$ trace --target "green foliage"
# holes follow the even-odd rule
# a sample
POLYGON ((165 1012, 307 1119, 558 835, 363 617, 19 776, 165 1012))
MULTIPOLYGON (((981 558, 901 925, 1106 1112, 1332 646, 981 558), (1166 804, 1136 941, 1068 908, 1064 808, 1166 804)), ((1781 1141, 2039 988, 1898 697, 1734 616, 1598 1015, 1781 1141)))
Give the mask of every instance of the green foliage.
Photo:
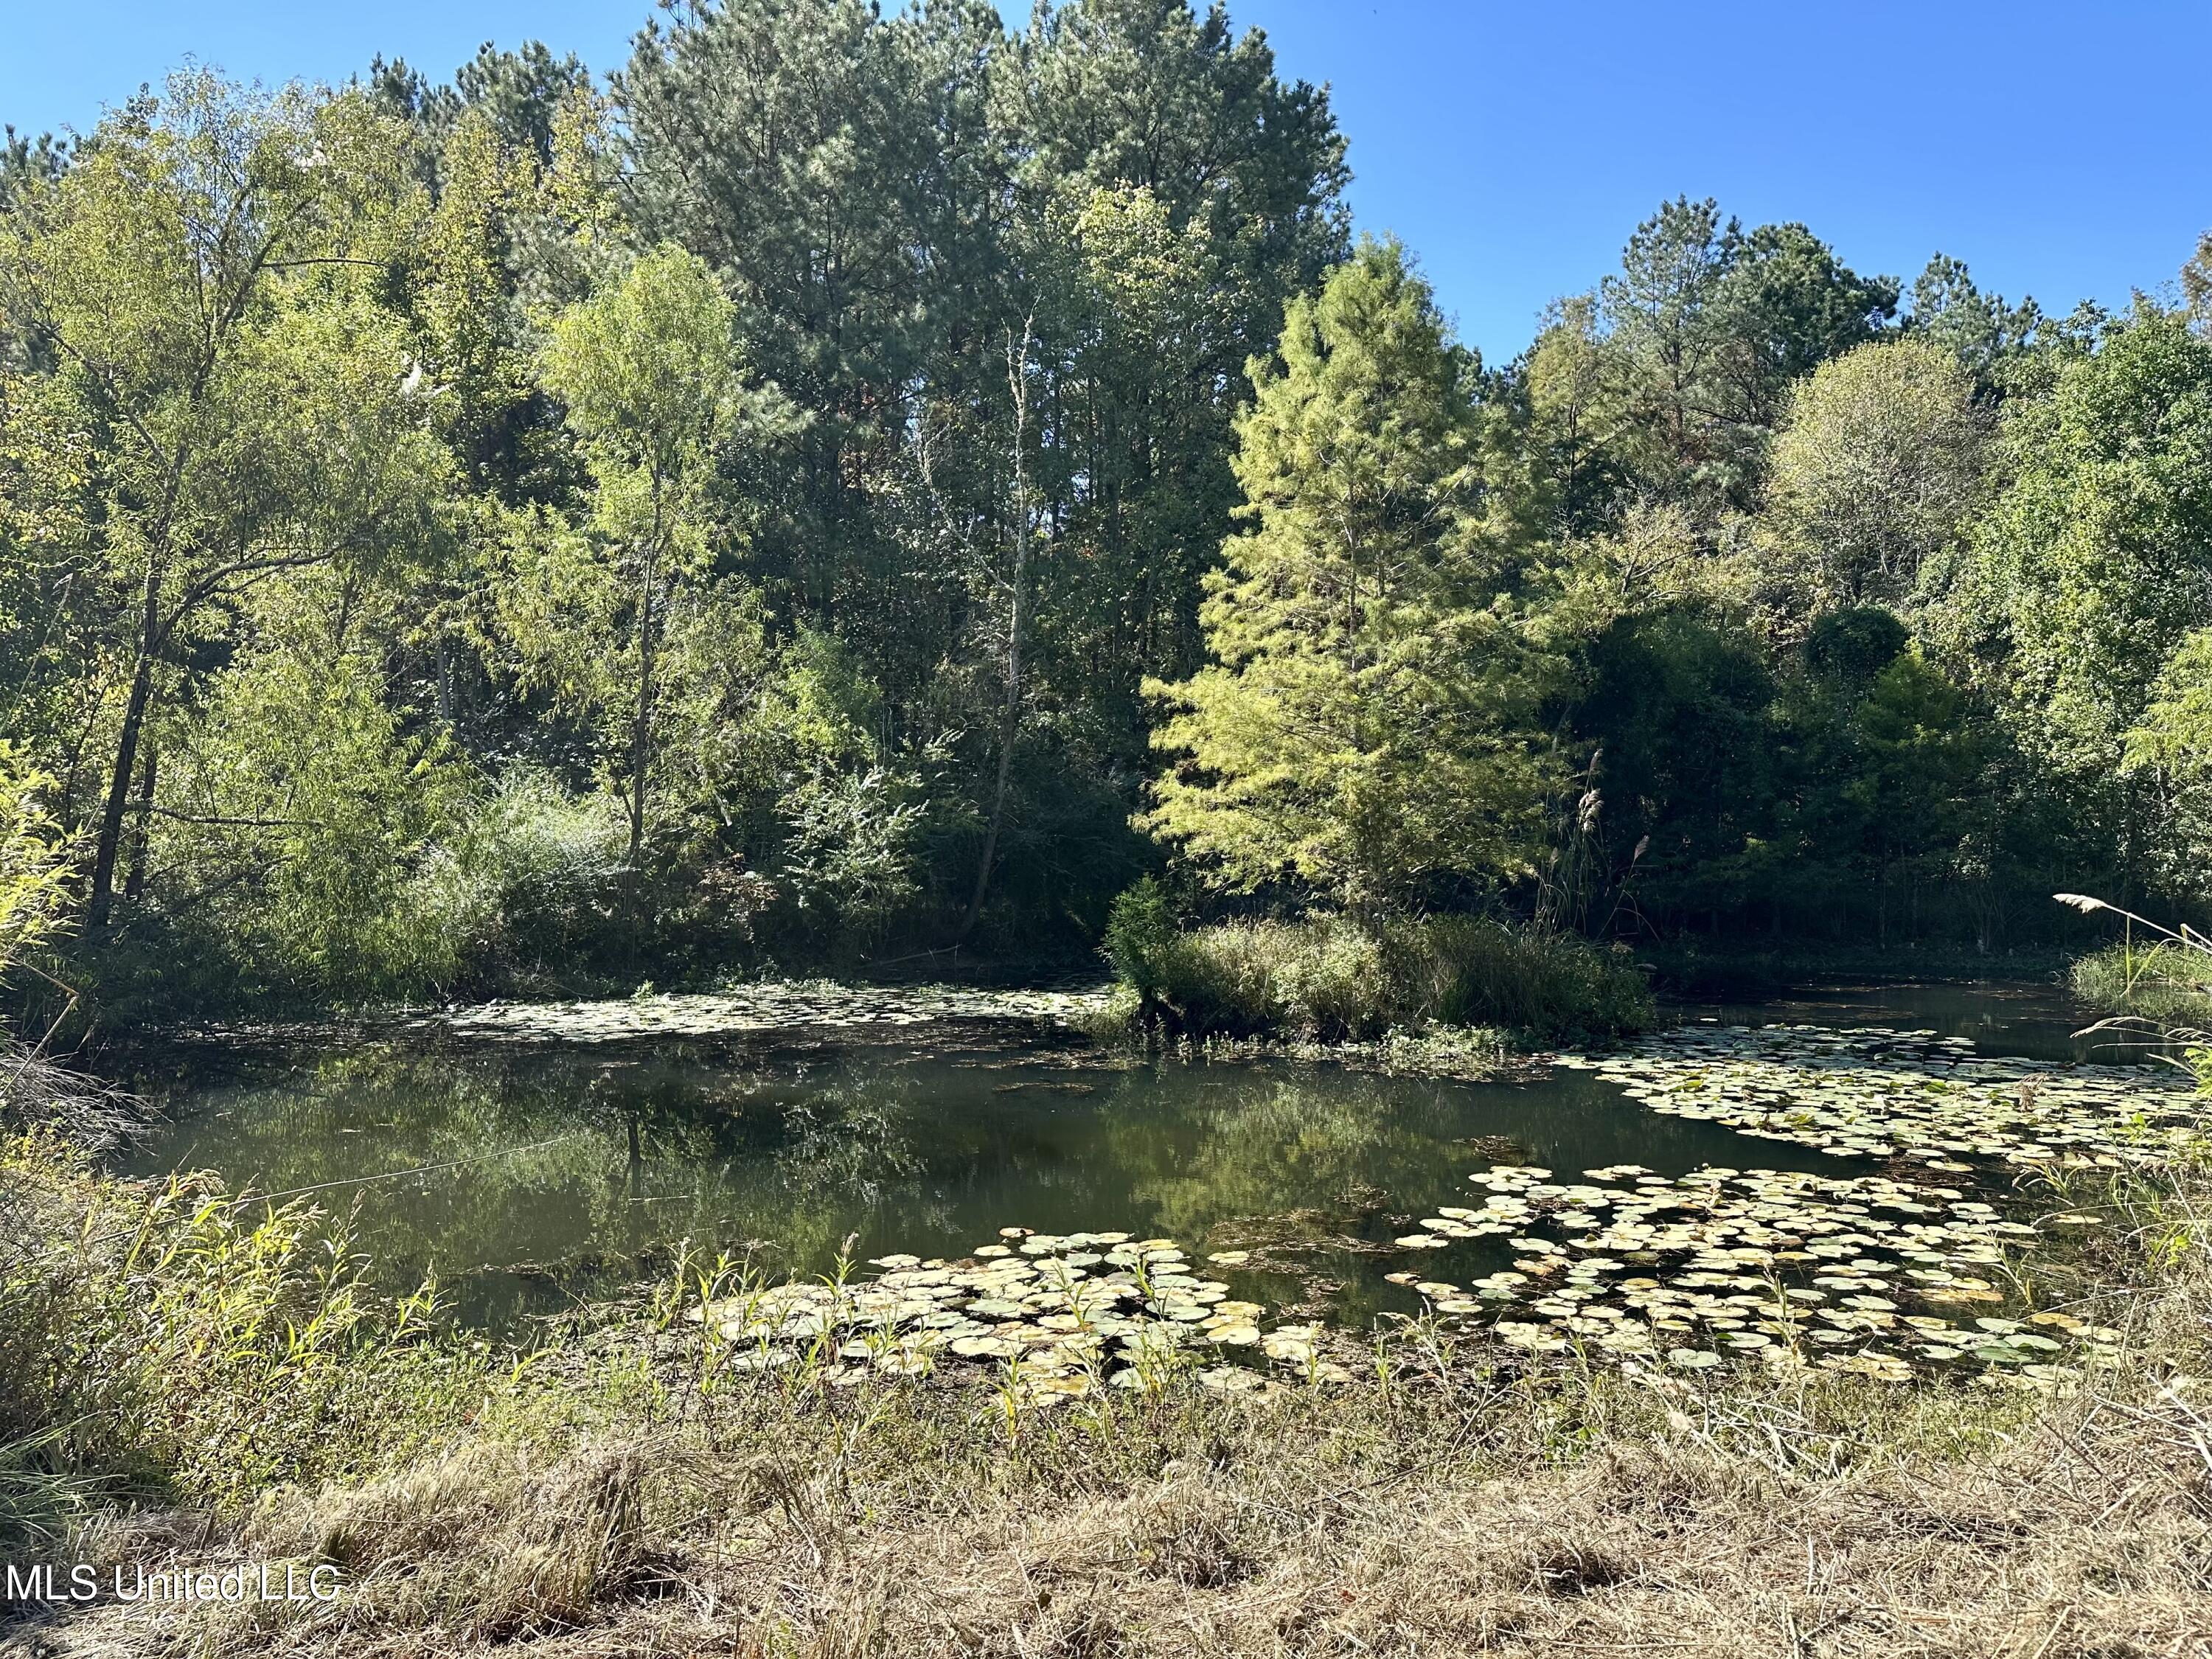
POLYGON ((1110 908, 1103 946, 1119 981, 1137 992, 1147 1012, 1167 981, 1172 954, 1178 942, 1179 928, 1169 896, 1157 878, 1148 876, 1115 898, 1110 908))
POLYGON ((2047 376, 2037 347, 2051 343, 2056 334, 2033 299, 2012 306, 1998 295, 1984 293, 1973 282, 1964 262, 1940 253, 1933 257, 1912 285, 1908 332, 1951 353, 1975 380, 1978 399, 1984 404, 2000 400, 2008 391, 2034 392, 2047 376))
MULTIPOLYGON (((714 447, 767 405, 741 399, 734 351, 735 308, 702 260, 666 244, 641 257, 616 284, 557 316, 540 359, 540 378, 581 439, 595 482, 592 527, 583 534, 547 536, 541 577, 560 597, 558 615, 538 627, 517 626, 511 610, 509 632, 527 658, 553 658, 563 696, 600 717, 606 732, 602 763, 629 799, 631 861, 641 860, 660 744, 661 650, 670 613, 712 570, 708 490, 714 447)), ((726 611, 744 604, 723 586, 708 586, 705 602, 726 611)))
POLYGON ((1176 933, 1155 894, 1139 892, 1117 903, 1114 960, 1122 981, 1140 994, 1139 1018, 1184 1036, 1275 1036, 1320 1041, 1365 1040, 1434 1024, 1504 1028, 1534 1041, 1553 1041, 1571 1034, 1608 1035, 1648 1029, 1656 1018, 1650 992, 1625 957, 1597 950, 1576 939, 1515 929, 1476 918, 1449 916, 1389 921, 1376 930, 1341 917, 1318 916, 1301 922, 1239 921, 1176 933))
POLYGON ((1981 495, 1984 426, 1973 407, 1972 381, 1953 356, 1934 344, 1906 339, 1869 344, 1821 365, 1793 391, 1774 446, 1767 509, 1784 580, 1802 584, 1804 610, 1908 602, 1917 597, 1921 570, 1954 548, 1981 495))
POLYGON ((494 790, 465 802, 456 842, 422 883, 435 893, 434 909, 453 920, 453 931, 465 945, 465 965, 478 983, 504 969, 552 975, 598 952, 610 916, 617 907, 624 865, 626 826, 617 802, 602 793, 573 795, 544 773, 518 769, 508 773, 494 790))
POLYGON ((2191 631, 2174 650, 2160 673, 2138 725, 2127 734, 2124 766, 2130 771, 2156 767, 2177 777, 2203 781, 2212 773, 2212 627, 2191 631))
POLYGON ((1622 945, 1600 948, 1575 937, 1514 928, 1474 918, 1436 918, 1399 948, 1414 962, 1413 971, 1429 988, 1420 998, 1431 1018, 1451 1024, 1498 1027, 1541 1042, 1630 1034, 1652 1028, 1658 1016, 1649 988, 1622 945))
POLYGON ((1891 278, 1863 278, 1843 265, 1800 224, 1762 226, 1747 234, 1713 202, 1679 198, 1638 227, 1624 252, 1620 272, 1605 279, 1600 289, 1606 346, 1616 361, 1615 382, 1629 417, 1614 428, 1627 475, 1666 499, 1694 504, 1702 514, 1754 501, 1762 466, 1761 445, 1792 383, 1825 361, 1873 337, 1896 307, 1898 287, 1891 278))
POLYGON ((2176 317, 2147 310, 2112 331, 2099 349, 2065 362, 2048 398, 2011 404, 2005 443, 2013 481, 1980 528, 1975 563, 1953 599, 1944 627, 1952 651, 1974 659, 2024 749, 2049 770, 2110 848, 2108 871, 2130 891, 2154 889, 2201 902, 2207 847, 2200 797, 2163 788, 2143 761, 2159 750, 2155 732, 2175 709, 2169 672, 2188 677, 2186 649, 2212 605, 2212 345, 2176 317))
POLYGON ((107 760, 90 865, 87 920, 95 932, 106 927, 149 710, 194 688, 232 616, 260 588, 325 566, 362 574, 426 550, 432 539, 428 495, 444 465, 403 384, 401 345, 369 278, 415 207, 400 168, 398 134, 357 98, 250 97, 204 75, 186 75, 109 118, 83 158, 0 224, 0 312, 46 365, 33 398, 44 411, 21 467, 43 539, 76 554, 110 648, 88 663, 46 665, 49 676, 121 675, 128 684, 118 709, 96 721, 107 760))
POLYGON ((2032 740, 2061 764, 2103 769, 2120 762, 2127 733, 2139 724, 2167 663, 2212 606, 2212 343, 2192 334, 2179 319, 2148 313, 2116 331, 2100 350, 2067 366, 2051 398, 2021 409, 2006 435, 2014 478, 1984 526, 1978 575, 2006 652, 2002 684, 2032 740))
POLYGON ((2071 977, 2075 994, 2085 1000, 2116 1012, 2122 1017, 2112 1023, 2142 1037, 2147 1032, 2179 1053, 2179 1061, 2196 1075, 2200 1092, 2212 1097, 2212 939, 2193 927, 2166 927, 2134 912, 2094 897, 2063 892, 2052 896, 2061 903, 2087 914, 2112 911, 2123 918, 2127 927, 2121 942, 2076 961, 2071 977))
POLYGON ((14 745, 0 740, 0 973, 52 938, 64 927, 70 873, 59 833, 46 800, 55 780, 31 768, 14 745))
POLYGON ((1245 891, 1285 879, 1357 908, 1389 905, 1437 876, 1503 877, 1526 868, 1547 769, 1533 723, 1540 668, 1497 586, 1496 562, 1468 518, 1475 483, 1462 353, 1449 343, 1428 291, 1395 245, 1366 243, 1313 301, 1296 301, 1286 313, 1280 366, 1255 361, 1255 404, 1240 420, 1237 473, 1255 530, 1225 544, 1228 568, 1209 578, 1204 617, 1215 663, 1186 682, 1148 688, 1173 711, 1154 736, 1158 748, 1188 757, 1159 781, 1146 826, 1188 850, 1223 886, 1245 891))
POLYGON ((801 910, 876 932, 915 894, 916 840, 923 810, 911 780, 878 766, 857 774, 817 761, 805 779, 785 795, 783 805, 787 834, 781 873, 782 883, 801 910))
MULTIPOLYGON (((1595 754, 1591 784, 1600 793, 1587 836, 1597 839, 1605 872, 1634 878, 1637 900, 1656 921, 1723 900, 1734 910, 1748 896, 1780 832, 1774 810, 1782 795, 1776 714, 1779 690, 1767 653, 1753 638, 1690 611, 1671 609, 1617 618, 1583 647, 1573 729, 1595 754)), ((1602 912, 1584 921, 1602 925, 1602 912)))
POLYGON ((735 309, 702 260, 680 248, 665 244, 641 257, 611 289, 556 317, 541 361, 541 378, 592 450, 606 501, 602 510, 609 533, 632 536, 655 532, 650 517, 656 489, 672 495, 695 482, 714 442, 726 434, 736 418, 735 309))

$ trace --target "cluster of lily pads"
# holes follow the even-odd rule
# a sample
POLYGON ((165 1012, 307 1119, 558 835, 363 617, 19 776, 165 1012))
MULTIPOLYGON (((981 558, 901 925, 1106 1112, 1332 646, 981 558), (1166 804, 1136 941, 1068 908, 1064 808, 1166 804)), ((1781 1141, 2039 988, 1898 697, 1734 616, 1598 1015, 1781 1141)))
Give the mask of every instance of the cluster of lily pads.
MULTIPOLYGON (((924 1260, 901 1253, 872 1259, 879 1275, 857 1283, 796 1281, 743 1291, 695 1311, 731 1346, 727 1364, 738 1370, 774 1370, 811 1362, 833 1384, 850 1383, 872 1372, 914 1376, 953 1361, 997 1367, 1014 1403, 1030 1407, 1080 1396, 1103 1387, 1155 1391, 1176 1368, 1191 1368, 1204 1386, 1240 1392, 1270 1386, 1264 1369, 1231 1358, 1264 1358, 1309 1382, 1348 1381, 1349 1371, 1322 1353, 1322 1331, 1312 1324, 1280 1324, 1263 1332, 1261 1305, 1231 1297, 1226 1283, 1200 1275, 1173 1241, 1109 1231, 1049 1235, 1011 1226, 966 1258, 924 1260)), ((1234 1266, 1237 1252, 1222 1252, 1218 1262, 1234 1266)))
POLYGON ((1922 1187, 1878 1176, 1832 1179, 1797 1172, 1705 1168, 1673 1180, 1633 1164, 1589 1170, 1580 1182, 1554 1182, 1544 1168, 1501 1164, 1470 1178, 1491 1193, 1481 1208, 1447 1206, 1397 1243, 1407 1249, 1442 1249, 1456 1240, 1503 1237, 1516 1253, 1512 1267, 1462 1285, 1404 1272, 1389 1277, 1418 1289, 1443 1321, 1487 1322, 1504 1342, 1540 1354, 1579 1346, 1701 1370, 1736 1353, 1780 1369, 1811 1366, 1905 1381, 1915 1363, 1973 1362, 2033 1386, 2055 1384, 2066 1374, 2055 1361, 2066 1350, 2109 1351, 2119 1333, 2058 1311, 2004 1317, 2007 1248, 2040 1234, 1956 1187, 1922 1187))
MULTIPOLYGON (((1600 1057, 1561 1056, 1559 1065, 1598 1072, 1648 1109, 1850 1158, 1916 1164, 1920 1179, 1706 1167, 1676 1178, 1626 1164, 1554 1182, 1550 1170, 1504 1162, 1468 1178, 1489 1194, 1480 1207, 1446 1206, 1395 1242, 1405 1250, 1443 1250, 1461 1241, 1503 1240, 1512 1265, 1459 1284, 1409 1271, 1387 1276, 1417 1291, 1446 1328, 1478 1328, 1534 1355, 1577 1350, 1695 1371, 1740 1357, 1779 1370, 1818 1368, 1902 1382, 1923 1365, 1969 1365, 1988 1382, 2051 1389, 2112 1357, 2120 1333, 2065 1311, 2020 1308, 2007 1290, 2008 1254, 2057 1229, 2098 1225, 2094 1212, 2063 1208, 2029 1222, 2006 1216, 1966 1180, 1985 1164, 2125 1169, 2163 1162, 2204 1130, 2202 1107, 2136 1071, 1981 1057, 1968 1041, 1924 1032, 1783 1027, 1687 1027, 1600 1057)), ((1310 1382, 1348 1380, 1316 1324, 1261 1325, 1264 1310, 1198 1271, 1173 1241, 1109 1231, 1048 1235, 1012 1226, 962 1260, 882 1255, 874 1279, 766 1285, 700 1310, 741 1370, 819 1364, 834 1383, 878 1373, 915 1375, 954 1360, 998 1366, 1011 1400, 1025 1406, 1073 1398, 1105 1386, 1151 1391, 1178 1367, 1217 1389, 1272 1387, 1262 1359, 1310 1382)), ((1216 1268, 1243 1266, 1247 1253, 1225 1249, 1206 1258, 1216 1268)))
POLYGON ((2165 1161, 2203 1127, 2203 1114, 2184 1091, 2140 1068, 2074 1065, 2056 1069, 2026 1060, 1979 1056, 1969 1039, 1876 1028, 1841 1030, 1795 1024, 1758 1028, 1693 1026, 1650 1037, 1615 1054, 1560 1057, 1561 1066, 1595 1071, 1655 1113, 1717 1121, 1748 1136, 1796 1143, 1844 1158, 1907 1158, 1938 1172, 1968 1173, 1976 1158, 2022 1166, 2139 1167, 2165 1161))
POLYGON ((787 1031, 798 1028, 897 1028, 958 1020, 1020 1020, 1070 1025, 1095 1014, 1105 1001, 1103 991, 999 989, 946 986, 854 988, 825 981, 796 982, 766 981, 714 993, 641 994, 626 999, 545 1003, 496 1001, 411 1018, 400 1025, 484 1039, 594 1043, 647 1038, 706 1037, 787 1031))
POLYGON ((1597 1072, 1653 1112, 1718 1122, 1751 1138, 1791 1142, 1841 1158, 1902 1160, 1928 1172, 1926 1182, 1707 1167, 1672 1180, 1632 1164, 1585 1171, 1583 1182, 1553 1183, 1547 1170, 1504 1164, 1471 1178, 1492 1194, 1480 1210, 1447 1207, 1397 1243, 1406 1249, 1443 1249, 1455 1240, 1503 1237, 1517 1254, 1512 1267, 1460 1286, 1407 1272, 1389 1277, 1416 1286, 1444 1320, 1486 1318, 1503 1340, 1540 1353, 1589 1347, 1698 1370, 1738 1353, 1780 1369, 1812 1365, 1901 1382, 1919 1364, 1978 1364, 1989 1381, 2053 1387, 2074 1373, 2067 1360, 2104 1361, 2119 1333, 2059 1310, 2007 1312, 2006 1254, 2058 1229, 2099 1225, 2094 1212, 2063 1208, 2029 1222, 2008 1218, 1967 1185, 1936 1184, 1991 1164, 2054 1169, 2135 1169, 2167 1161, 2204 1129, 2202 1106, 2142 1070, 1981 1057, 1969 1039, 1877 1028, 1844 1030, 1799 1026, 1680 1028, 1601 1057, 1561 1056, 1559 1065, 1597 1072))

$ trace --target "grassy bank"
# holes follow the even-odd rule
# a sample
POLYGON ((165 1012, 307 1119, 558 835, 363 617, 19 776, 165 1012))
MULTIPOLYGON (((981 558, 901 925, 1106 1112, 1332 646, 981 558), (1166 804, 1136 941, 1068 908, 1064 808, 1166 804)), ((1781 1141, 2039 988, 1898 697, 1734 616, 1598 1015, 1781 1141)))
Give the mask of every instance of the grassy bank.
POLYGON ((2113 1218, 2077 1255, 2038 1266, 2037 1298, 2123 1328, 2122 1363, 2066 1394, 1729 1366, 1692 1377, 1514 1353, 1414 1322, 1346 1345, 1349 1382, 1224 1396, 1166 1373, 1156 1390, 1012 1411, 1002 1384, 802 1366, 768 1375, 731 1370, 683 1311, 699 1284, 674 1285, 624 1322, 579 1328, 523 1364, 422 1326, 419 1306, 367 1297, 325 1222, 299 1209, 246 1215, 197 1195, 118 1186, 43 1139, 15 1142, 0 1170, 10 1207, 1 1324, 10 1556, 205 1568, 264 1561, 342 1567, 338 1602, 75 1608, 15 1632, 52 1654, 355 1655, 454 1653, 860 1655, 1254 1655, 1435 1652, 2116 1656, 2185 1652, 2212 1623, 2205 1478, 2212 1420, 2199 1379, 2212 1367, 2211 1191, 2188 1172, 2072 1193, 2113 1218))
POLYGON ((1159 897, 1139 890, 1117 902, 1106 945, 1124 993, 1118 1011, 1127 1020, 1175 1036, 1277 1036, 1321 1042, 1372 1040, 1391 1031, 1417 1032, 1431 1026, 1488 1027, 1539 1042, 1647 1030, 1656 1020, 1650 991, 1625 954, 1597 949, 1577 939, 1519 930, 1469 917, 1405 918, 1368 927, 1342 917, 1238 921, 1190 931, 1179 930, 1159 897))
POLYGON ((2075 994, 2085 1002, 2114 1014, 2132 1015, 2162 1024, 2202 1030, 2212 1028, 2212 953, 2175 941, 2155 941, 2148 946, 2118 944, 2074 963, 2069 980, 2075 994))

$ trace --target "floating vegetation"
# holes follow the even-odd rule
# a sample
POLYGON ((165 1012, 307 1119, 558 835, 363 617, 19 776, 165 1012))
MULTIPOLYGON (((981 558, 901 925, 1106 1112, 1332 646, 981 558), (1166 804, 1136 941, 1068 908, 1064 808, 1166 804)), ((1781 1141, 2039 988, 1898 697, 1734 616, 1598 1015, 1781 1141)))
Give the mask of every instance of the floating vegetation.
POLYGON ((2120 1340, 2118 1331, 2057 1312, 2002 1318, 2008 1250, 2041 1234, 1955 1187, 1925 1187, 1879 1176, 1832 1178, 1798 1172, 1705 1168, 1673 1180, 1631 1164, 1584 1171, 1582 1182, 1554 1181, 1548 1169, 1504 1164, 1470 1177, 1491 1194, 1479 1209, 1449 1208, 1422 1224, 1439 1241, 1502 1237, 1516 1254, 1512 1267, 1462 1285, 1407 1272, 1390 1276, 1415 1288, 1445 1321, 1486 1322, 1504 1343, 1539 1354, 1585 1348, 1693 1371, 1738 1355, 1778 1369, 1819 1368, 1901 1382, 1915 1364, 1974 1361, 2003 1380, 2051 1387, 2072 1375, 2051 1361, 2064 1351, 2096 1360, 2120 1340))
MULTIPOLYGON (((1392 1242, 1369 1238, 1346 1230, 1346 1216, 1336 1209, 1298 1208, 1267 1214, 1240 1216, 1218 1222, 1209 1230, 1209 1241, 1231 1247, 1210 1253, 1206 1260, 1214 1266, 1238 1267, 1252 1273, 1283 1273, 1310 1280, 1314 1277, 1310 1259, 1314 1256, 1386 1256, 1396 1253, 1392 1242)), ((1346 1207, 1356 1207, 1375 1193, 1356 1192, 1344 1195, 1346 1207)))
POLYGON ((1875 1028, 1841 1030, 1803 1025, 1690 1027, 1645 1039, 1614 1054, 1560 1057, 1559 1065, 1596 1072, 1656 1113, 1717 1122, 1753 1137, 1793 1142, 1841 1157, 1911 1159, 1936 1171, 1966 1174, 1978 1158, 2021 1166, 2129 1168, 2161 1164, 2203 1131, 2203 1112, 2186 1091, 2139 1067, 2041 1066, 2030 1060, 1978 1056, 1970 1039, 1875 1028))
POLYGON ((650 1038, 700 1037, 813 1028, 907 1027, 951 1020, 1019 1020, 1071 1026, 1093 1017, 1105 1003, 1104 991, 1001 990, 948 986, 847 987, 826 981, 763 982, 715 993, 650 994, 620 1000, 534 1003, 496 1001, 416 1018, 401 1024, 489 1039, 590 1043, 650 1038))
POLYGON ((1717 1121, 1751 1137, 1790 1141, 1838 1156, 1918 1162, 1929 1181, 1708 1167, 1673 1180, 1632 1164, 1586 1170, 1581 1182, 1554 1182, 1548 1169, 1502 1163, 1469 1178, 1491 1194, 1480 1208, 1445 1207, 1398 1243, 1422 1250, 1495 1237, 1516 1253, 1512 1267, 1459 1285, 1407 1270, 1389 1277, 1416 1289, 1445 1321, 1484 1321, 1504 1342, 1539 1354, 1591 1348, 1693 1372, 1739 1355, 1778 1369, 1811 1367, 1904 1382, 1918 1364, 1974 1364, 1990 1382, 2055 1389, 2075 1374, 2062 1359, 2107 1362, 2118 1332, 2057 1310, 2006 1317, 2008 1253, 2045 1237, 2045 1226, 2072 1231, 2099 1224, 2095 1212, 2073 1209, 2020 1221, 1945 1176, 1972 1176, 1978 1159, 2032 1168, 2128 1169, 2168 1160, 2204 1132, 2202 1105, 2136 1072, 2088 1066, 2052 1069, 1975 1055, 1970 1041, 1923 1032, 1784 1026, 1680 1030, 1600 1058, 1563 1057, 1561 1065, 1598 1071, 1655 1112, 1717 1121))
MULTIPOLYGON (((1486 1193, 1480 1205, 1443 1206, 1388 1244, 1333 1235, 1321 1211, 1249 1218, 1222 1231, 1205 1265, 1224 1272, 1278 1269, 1279 1255, 1321 1248, 1432 1253, 1486 1240, 1510 1263, 1460 1282, 1432 1270, 1386 1275, 1418 1293, 1443 1328, 1484 1332, 1529 1355, 1607 1353, 1623 1364, 1692 1375, 1732 1361, 1902 1382, 1926 1368, 1963 1367, 1988 1384, 2054 1390, 2115 1357, 2119 1332, 2069 1312, 2017 1305, 2012 1257, 2047 1237, 2076 1237, 2101 1221, 2092 1209, 2002 1210, 1973 1179, 1984 1169, 2135 1169, 2172 1158, 2203 1131, 2202 1105, 2144 1072, 1989 1059, 1932 1032, 1787 1027, 1680 1030, 1609 1054, 1559 1061, 1608 1077, 1647 1108, 1855 1159, 1891 1161, 1891 1172, 1843 1174, 1707 1166, 1676 1178, 1632 1163, 1586 1170, 1572 1180, 1528 1163, 1499 1162, 1468 1179, 1486 1193)), ((918 1376, 956 1362, 996 1368, 1010 1406, 1028 1408, 1110 1389, 1156 1392, 1177 1371, 1230 1393, 1274 1387, 1269 1371, 1319 1383, 1349 1380, 1323 1324, 1278 1322, 1194 1265, 1174 1241, 1112 1231, 1049 1235, 1010 1227, 961 1261, 882 1255, 873 1280, 778 1285, 717 1301, 703 1312, 738 1369, 814 1365, 837 1385, 872 1374, 918 1376)))
POLYGON ((1177 1370, 1190 1370, 1208 1388, 1240 1392, 1273 1386, 1258 1364, 1266 1360, 1307 1382, 1342 1382, 1351 1374, 1324 1354, 1325 1334, 1313 1324, 1261 1328, 1262 1306, 1231 1297, 1227 1284, 1200 1275, 1172 1239, 1134 1239, 1126 1232, 1039 1233, 1015 1226, 960 1261, 890 1255, 873 1259, 879 1276, 854 1283, 798 1281, 747 1290, 694 1310, 693 1318, 711 1322, 733 1370, 775 1370, 805 1363, 817 1364, 830 1384, 848 1385, 871 1373, 918 1376, 951 1361, 995 1364, 1011 1403, 1026 1408, 1079 1397, 1104 1387, 1156 1393, 1177 1370))

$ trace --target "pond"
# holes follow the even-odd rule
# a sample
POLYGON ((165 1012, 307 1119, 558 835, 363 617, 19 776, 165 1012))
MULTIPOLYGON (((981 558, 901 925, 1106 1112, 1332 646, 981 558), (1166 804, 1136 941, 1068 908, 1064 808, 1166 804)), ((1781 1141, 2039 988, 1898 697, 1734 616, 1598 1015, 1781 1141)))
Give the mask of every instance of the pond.
MULTIPOLYGON (((958 1257, 1009 1227, 1170 1237, 1194 1254, 1246 1253, 1225 1275, 1238 1297, 1352 1323, 1420 1305, 1395 1241, 1441 1206, 1481 1202, 1469 1175, 1503 1163, 1575 1172, 1626 1164, 1670 1177, 1711 1164, 1846 1175, 1877 1163, 1646 1109, 1601 1073, 1561 1068, 1525 1082, 1466 1083, 1284 1060, 1133 1060, 1030 1026, 969 1022, 903 1030, 656 1033, 600 1042, 501 1040, 433 1030, 348 1039, 315 1034, 180 1048, 138 1083, 167 1109, 164 1125, 128 1156, 133 1174, 212 1168, 234 1187, 307 1196, 346 1214, 386 1284, 404 1288, 434 1271, 465 1322, 506 1332, 653 1272, 679 1240, 750 1256, 775 1275, 828 1272, 842 1253, 958 1257)), ((1805 999, 1765 1010, 1679 1011, 1690 1026, 1759 1021, 1928 1028, 1973 1038, 1981 1052, 2063 1060, 2081 1018, 2048 990, 1947 986, 1805 999)), ((1489 1239, 1460 1243, 1424 1270, 1500 1268, 1512 1252, 1489 1239)))

